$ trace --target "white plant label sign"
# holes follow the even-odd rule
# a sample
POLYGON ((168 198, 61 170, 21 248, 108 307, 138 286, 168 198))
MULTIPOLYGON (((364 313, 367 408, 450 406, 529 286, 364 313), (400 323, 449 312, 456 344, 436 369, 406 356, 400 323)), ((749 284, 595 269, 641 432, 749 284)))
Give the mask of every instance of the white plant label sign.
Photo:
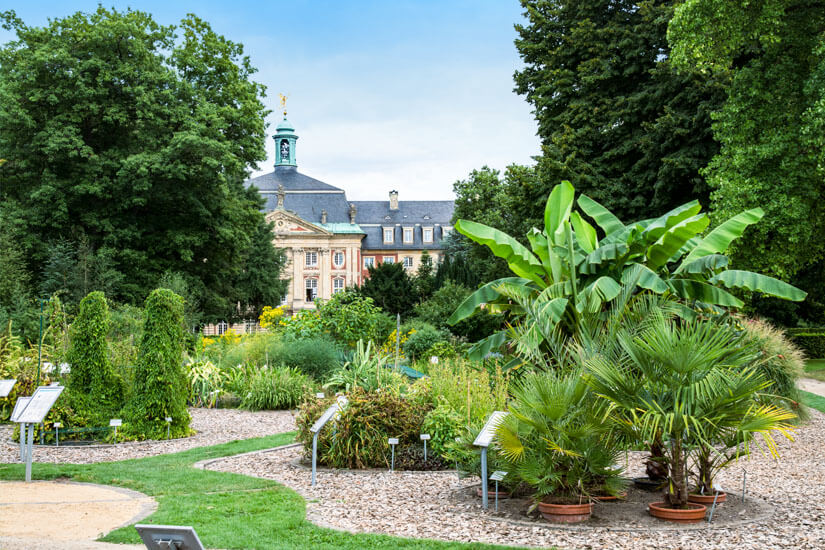
POLYGON ((502 411, 494 411, 490 416, 473 443, 474 446, 483 447, 489 447, 495 434, 495 432, 499 425, 509 413, 502 411))

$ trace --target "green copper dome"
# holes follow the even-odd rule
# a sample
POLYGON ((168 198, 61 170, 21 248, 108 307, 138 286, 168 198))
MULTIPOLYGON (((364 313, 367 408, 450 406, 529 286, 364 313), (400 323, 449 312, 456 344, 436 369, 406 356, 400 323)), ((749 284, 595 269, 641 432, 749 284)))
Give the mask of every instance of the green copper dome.
POLYGON ((286 118, 286 113, 283 119, 276 128, 276 133, 273 137, 276 144, 276 153, 275 166, 297 166, 295 151, 296 142, 298 137, 294 132, 294 128, 286 118))
POLYGON ((282 131, 287 132, 294 132, 294 128, 290 122, 284 117, 282 121, 277 125, 276 129, 278 133, 282 133, 282 131))

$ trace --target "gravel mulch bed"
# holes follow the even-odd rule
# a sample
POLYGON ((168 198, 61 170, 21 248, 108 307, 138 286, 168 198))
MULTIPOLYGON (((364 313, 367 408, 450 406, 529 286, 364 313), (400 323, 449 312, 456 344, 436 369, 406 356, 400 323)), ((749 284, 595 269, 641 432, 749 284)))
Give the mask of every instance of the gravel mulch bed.
MULTIPOLYGON (((294 448, 229 458, 207 465, 209 469, 246 474, 275 480, 295 490, 307 500, 307 518, 318 525, 353 532, 385 533, 399 536, 470 542, 594 549, 741 549, 748 548, 825 549, 825 416, 812 410, 812 420, 797 431, 796 442, 778 441, 781 457, 778 462, 756 450, 751 458, 734 464, 719 476, 718 485, 732 493, 740 492, 743 471, 747 472, 747 498, 760 497, 772 504, 755 507, 762 520, 736 526, 736 496, 731 496, 734 506, 726 513, 728 526, 715 523, 711 528, 674 529, 673 524, 649 522, 644 517, 630 530, 627 525, 613 527, 561 528, 539 521, 528 524, 509 522, 493 513, 482 511, 480 500, 466 497, 479 481, 477 477, 458 480, 454 472, 366 472, 319 470, 317 487, 310 487, 310 470, 296 462, 302 449, 294 448)), ((631 453, 628 475, 643 476, 642 453, 631 453)))
MULTIPOLYGON (((190 449, 296 430, 293 413, 289 411, 270 411, 252 412, 234 409, 213 409, 189 408, 192 419, 191 426, 197 433, 192 437, 163 441, 127 442, 114 445, 74 446, 34 446, 33 462, 70 463, 86 464, 147 457, 178 452, 190 449)), ((0 462, 10 463, 19 462, 19 445, 11 441, 14 425, 7 424, 0 426, 0 462)))

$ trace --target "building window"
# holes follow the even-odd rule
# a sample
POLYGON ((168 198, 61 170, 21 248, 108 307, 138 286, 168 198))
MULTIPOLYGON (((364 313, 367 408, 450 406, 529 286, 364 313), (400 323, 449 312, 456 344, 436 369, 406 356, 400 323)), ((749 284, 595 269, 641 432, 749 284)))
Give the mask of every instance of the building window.
POLYGON ((413 257, 409 256, 407 256, 403 258, 403 266, 408 269, 413 267, 413 257))
POLYGON ((426 228, 422 228, 422 232, 423 240, 424 243, 433 243, 433 228, 431 227, 424 227, 426 228))
POLYGON ((318 284, 318 280, 314 278, 306 279, 305 287, 306 285, 306 301, 310 302, 314 301, 317 297, 318 284))
POLYGON ((222 335, 228 330, 228 326, 227 322, 223 321, 222 321, 217 324, 217 333, 218 335, 222 335))
POLYGON ((257 324, 255 320, 252 320, 248 319, 244 321, 244 325, 245 333, 248 334, 253 334, 256 332, 257 328, 257 324))
POLYGON ((333 294, 336 294, 343 291, 345 286, 345 282, 343 278, 337 278, 333 279, 333 294))
POLYGON ((442 239, 446 239, 448 237, 451 230, 451 228, 446 226, 442 226, 441 228, 442 232, 442 239))
POLYGON ((333 265, 336 267, 343 267, 344 263, 344 253, 339 251, 338 251, 333 254, 333 265))
POLYGON ((317 267, 318 263, 318 256, 317 252, 307 252, 305 255, 305 267, 317 267))
POLYGON ((364 268, 367 269, 371 267, 374 267, 375 263, 375 258, 370 256, 368 257, 364 257, 364 268))
POLYGON ((408 244, 414 243, 413 242, 413 232, 414 228, 410 227, 406 227, 404 228, 403 229, 403 243, 408 244))
POLYGON ((391 264, 395 263, 395 258, 392 256, 384 256, 382 261, 386 264, 391 264))
POLYGON ((394 242, 394 228, 384 228, 383 231, 383 243, 386 244, 390 244, 394 242))

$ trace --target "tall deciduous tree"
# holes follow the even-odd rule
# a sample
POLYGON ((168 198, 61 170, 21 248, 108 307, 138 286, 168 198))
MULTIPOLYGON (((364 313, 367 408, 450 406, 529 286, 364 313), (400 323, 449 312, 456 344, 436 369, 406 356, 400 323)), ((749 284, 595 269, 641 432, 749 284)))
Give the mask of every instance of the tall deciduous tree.
POLYGON ((29 27, 10 11, 2 15, 3 26, 17 33, 17 39, 0 49, 0 156, 5 159, 0 205, 12 205, 25 230, 20 245, 33 273, 48 259, 48 244, 62 237, 85 236, 88 249, 122 276, 113 298, 139 304, 164 271, 182 272, 197 281, 205 312, 216 318, 231 313, 237 301, 236 284, 248 249, 262 219, 257 192, 243 189, 248 167, 265 158, 264 87, 250 79, 255 70, 239 45, 213 32, 207 23, 190 14, 176 27, 159 25, 146 13, 129 10, 122 12, 99 7, 94 13, 79 13, 50 21, 45 27, 29 27))
POLYGON ((659 214, 693 198, 707 204, 709 190, 700 170, 718 150, 710 129, 710 113, 718 107, 723 97, 715 78, 695 73, 677 74, 671 67, 666 32, 675 2, 658 0, 521 0, 528 23, 516 26, 519 36, 515 43, 526 65, 515 74, 516 90, 534 106, 544 150, 542 161, 549 176, 543 197, 562 179, 570 179, 576 187, 604 204, 623 219, 640 219, 659 214))
MULTIPOLYGON (((716 218, 721 219, 745 208, 762 207, 766 213, 764 220, 737 244, 734 257, 750 267, 788 278, 799 275, 798 283, 809 279, 803 272, 821 273, 825 250, 825 84, 825 2, 808 0, 758 0, 746 3, 733 0, 687 0, 678 9, 668 31, 676 64, 689 70, 699 69, 731 78, 726 102, 713 123, 714 135, 721 144, 721 151, 708 166, 706 173, 714 189, 713 202, 716 218)), ((822 303, 825 294, 820 277, 814 277, 814 286, 806 286, 822 303)))

